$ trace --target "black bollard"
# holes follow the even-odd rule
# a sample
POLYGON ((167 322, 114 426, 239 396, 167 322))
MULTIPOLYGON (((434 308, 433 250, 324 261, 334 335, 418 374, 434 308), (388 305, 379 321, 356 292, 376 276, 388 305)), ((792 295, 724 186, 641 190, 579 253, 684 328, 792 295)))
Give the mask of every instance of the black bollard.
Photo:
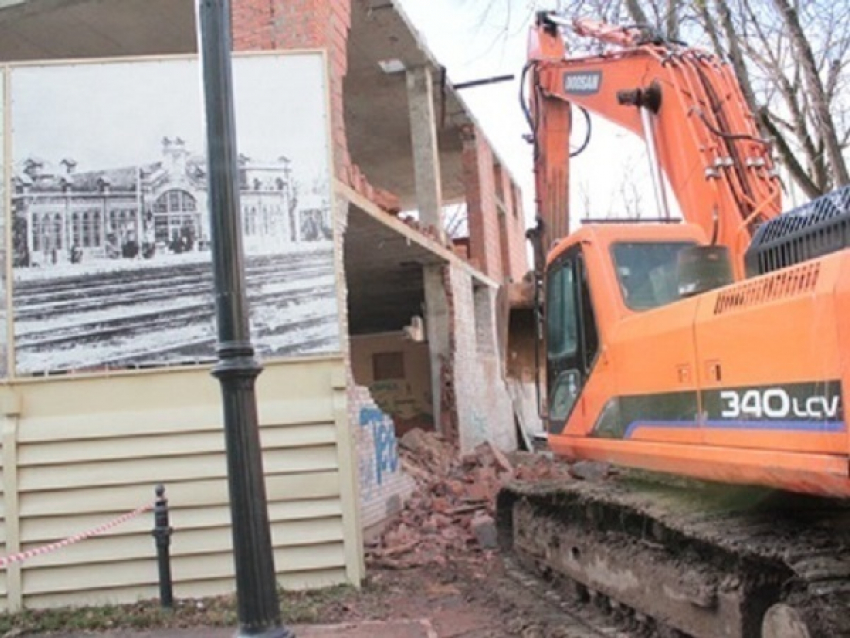
POLYGON ((170 558, 170 538, 173 531, 169 523, 168 501, 165 497, 165 489, 163 485, 159 485, 155 488, 156 498, 154 508, 154 521, 155 525, 152 534, 155 538, 159 576, 159 585, 161 606, 169 610, 173 608, 173 591, 170 558))

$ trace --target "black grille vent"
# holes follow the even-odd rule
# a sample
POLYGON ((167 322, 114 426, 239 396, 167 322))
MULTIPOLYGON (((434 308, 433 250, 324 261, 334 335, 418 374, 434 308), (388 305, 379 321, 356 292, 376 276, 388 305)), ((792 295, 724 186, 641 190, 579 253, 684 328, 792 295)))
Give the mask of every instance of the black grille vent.
POLYGON ((747 275, 752 276, 763 274, 834 252, 850 245, 850 186, 839 189, 797 208, 791 210, 761 225, 757 231, 745 256, 747 275))

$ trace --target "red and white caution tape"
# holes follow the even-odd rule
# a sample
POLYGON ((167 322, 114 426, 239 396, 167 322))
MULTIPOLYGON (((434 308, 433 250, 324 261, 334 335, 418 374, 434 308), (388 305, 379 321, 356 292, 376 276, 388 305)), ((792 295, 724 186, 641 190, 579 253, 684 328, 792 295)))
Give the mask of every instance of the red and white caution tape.
POLYGON ((153 508, 153 503, 149 503, 93 529, 86 531, 53 543, 4 557, 0 557, 0 568, 4 568, 12 563, 21 562, 35 556, 47 554, 62 548, 92 537, 100 535, 111 529, 116 527, 136 517, 153 508))

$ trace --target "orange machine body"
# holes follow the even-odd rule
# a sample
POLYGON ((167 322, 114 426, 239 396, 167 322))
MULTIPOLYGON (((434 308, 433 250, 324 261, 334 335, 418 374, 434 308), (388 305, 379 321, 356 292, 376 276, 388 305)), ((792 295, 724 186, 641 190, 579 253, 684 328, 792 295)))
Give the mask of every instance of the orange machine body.
POLYGON ((670 251, 665 247, 706 242, 701 228, 691 224, 586 225, 558 244, 548 257, 546 301, 549 318, 549 446, 557 454, 731 483, 764 485, 798 492, 850 497, 850 440, 845 417, 849 368, 841 353, 850 351, 850 252, 844 251, 688 298, 665 301, 663 273, 674 266, 656 258, 655 271, 641 270, 639 255, 670 251), (566 307, 559 307, 559 290, 565 293, 566 307))

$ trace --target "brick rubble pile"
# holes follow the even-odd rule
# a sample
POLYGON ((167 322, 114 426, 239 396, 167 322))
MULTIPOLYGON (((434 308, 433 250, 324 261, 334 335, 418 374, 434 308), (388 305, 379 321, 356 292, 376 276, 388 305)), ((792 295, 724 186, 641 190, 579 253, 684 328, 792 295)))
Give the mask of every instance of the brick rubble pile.
POLYGON ((518 453, 507 455, 488 443, 482 443, 470 454, 459 457, 456 449, 438 434, 414 428, 399 439, 399 450, 403 470, 417 482, 417 488, 398 517, 389 524, 378 538, 367 545, 367 560, 372 567, 403 569, 432 564, 444 565, 459 553, 465 556, 496 549, 496 530, 494 520, 495 498, 501 485, 510 480, 542 480, 567 478, 571 475, 567 463, 538 454, 518 453))

